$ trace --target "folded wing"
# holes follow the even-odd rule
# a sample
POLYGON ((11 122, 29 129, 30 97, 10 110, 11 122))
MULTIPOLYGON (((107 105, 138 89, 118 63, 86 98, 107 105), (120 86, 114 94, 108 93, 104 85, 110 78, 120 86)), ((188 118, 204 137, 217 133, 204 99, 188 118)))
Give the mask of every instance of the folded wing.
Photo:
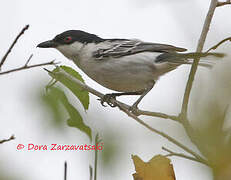
POLYGON ((155 52, 162 53, 181 52, 188 50, 183 48, 172 46, 173 45, 161 44, 155 43, 143 42, 139 40, 118 39, 108 39, 107 41, 113 44, 110 48, 102 49, 100 49, 94 52, 93 55, 94 57, 98 59, 102 59, 106 57, 112 57, 117 58, 125 56, 143 52, 155 52))

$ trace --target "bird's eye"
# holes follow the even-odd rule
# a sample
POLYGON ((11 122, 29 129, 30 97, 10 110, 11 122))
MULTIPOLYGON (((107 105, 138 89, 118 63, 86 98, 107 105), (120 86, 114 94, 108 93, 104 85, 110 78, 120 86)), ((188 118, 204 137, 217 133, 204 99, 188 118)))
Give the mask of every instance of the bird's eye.
POLYGON ((72 39, 72 37, 70 36, 68 36, 64 38, 64 41, 67 43, 71 41, 72 39))

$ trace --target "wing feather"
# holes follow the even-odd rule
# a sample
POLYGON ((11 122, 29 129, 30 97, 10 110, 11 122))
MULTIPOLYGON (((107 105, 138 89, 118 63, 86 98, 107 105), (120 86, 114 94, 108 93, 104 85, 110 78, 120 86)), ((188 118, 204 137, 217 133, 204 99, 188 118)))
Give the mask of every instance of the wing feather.
POLYGON ((139 40, 118 39, 109 39, 108 42, 109 42, 113 45, 111 47, 103 49, 100 49, 94 52, 93 55, 94 57, 98 59, 102 59, 106 57, 111 57, 118 58, 123 56, 132 55, 137 53, 146 52, 157 52, 161 53, 161 52, 165 53, 174 52, 182 52, 188 50, 183 48, 172 46, 173 45, 161 44, 155 43, 143 42, 139 40))

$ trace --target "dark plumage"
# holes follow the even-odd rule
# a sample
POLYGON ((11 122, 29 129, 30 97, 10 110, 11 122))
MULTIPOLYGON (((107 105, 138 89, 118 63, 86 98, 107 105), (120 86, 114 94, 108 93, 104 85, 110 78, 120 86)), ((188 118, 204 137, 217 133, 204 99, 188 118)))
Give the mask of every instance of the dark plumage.
POLYGON ((96 35, 92 34, 79 30, 69 30, 67 31, 66 31, 56 36, 53 40, 54 41, 61 44, 71 44, 73 42, 77 41, 83 43, 99 43, 104 41, 105 40, 101 38, 96 35), (70 41, 66 41, 67 36, 68 37, 71 37, 71 39, 70 41))

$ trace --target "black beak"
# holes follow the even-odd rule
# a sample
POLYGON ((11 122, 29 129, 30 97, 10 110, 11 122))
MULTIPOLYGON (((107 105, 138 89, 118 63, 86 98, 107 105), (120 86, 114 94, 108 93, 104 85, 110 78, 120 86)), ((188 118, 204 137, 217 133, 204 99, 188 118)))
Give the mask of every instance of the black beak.
POLYGON ((42 48, 54 48, 58 46, 58 44, 52 40, 48 40, 50 41, 46 41, 41 43, 37 45, 37 47, 42 48))

